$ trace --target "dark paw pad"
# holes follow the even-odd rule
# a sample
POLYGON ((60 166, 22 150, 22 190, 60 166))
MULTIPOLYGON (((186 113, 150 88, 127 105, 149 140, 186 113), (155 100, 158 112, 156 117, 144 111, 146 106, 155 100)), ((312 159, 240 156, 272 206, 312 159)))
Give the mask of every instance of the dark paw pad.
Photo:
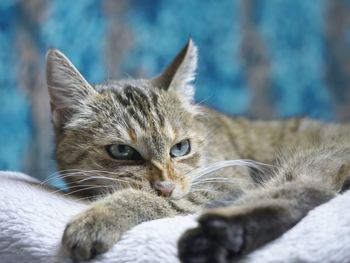
POLYGON ((228 221, 224 218, 212 215, 203 215, 199 221, 199 227, 188 231, 183 235, 179 241, 179 257, 182 262, 191 263, 221 263, 232 262, 240 256, 244 246, 244 228, 238 224, 228 221))
POLYGON ((179 257, 182 262, 199 263, 206 263, 227 262, 225 258, 227 257, 227 253, 224 248, 221 247, 206 236, 200 227, 189 230, 185 233, 181 238, 178 243, 179 257))
POLYGON ((244 230, 243 225, 238 223, 219 216, 213 215, 208 214, 201 217, 199 220, 200 225, 204 233, 214 241, 224 247, 232 253, 239 253, 243 249, 244 241, 244 230))

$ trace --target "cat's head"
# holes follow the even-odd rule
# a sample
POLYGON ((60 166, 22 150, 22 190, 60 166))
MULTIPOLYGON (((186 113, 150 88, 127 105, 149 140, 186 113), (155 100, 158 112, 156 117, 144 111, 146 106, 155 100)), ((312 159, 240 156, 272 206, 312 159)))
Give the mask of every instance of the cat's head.
POLYGON ((90 85, 68 59, 57 50, 50 50, 47 55, 47 82, 51 100, 52 118, 56 134, 56 158, 62 176, 71 187, 88 194, 109 192, 127 187, 155 191, 164 196, 177 199, 182 197, 190 191, 192 179, 188 172, 202 165, 205 145, 203 126, 196 120, 200 114, 199 109, 193 102, 195 93, 193 82, 197 65, 197 48, 190 39, 185 46, 165 70, 157 77, 150 79, 126 79, 98 85, 90 85))

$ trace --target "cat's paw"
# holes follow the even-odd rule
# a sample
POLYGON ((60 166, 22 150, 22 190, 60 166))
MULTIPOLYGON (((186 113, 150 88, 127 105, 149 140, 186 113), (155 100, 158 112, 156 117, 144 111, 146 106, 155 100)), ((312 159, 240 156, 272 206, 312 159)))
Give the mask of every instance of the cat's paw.
POLYGON ((228 219, 224 216, 220 216, 219 214, 203 214, 199 220, 199 227, 187 231, 180 239, 178 245, 179 253, 179 257, 182 262, 191 263, 220 263, 233 262, 241 256, 245 243, 245 231, 243 225, 228 219))
POLYGON ((99 254, 103 253, 109 250, 120 236, 120 233, 104 218, 92 210, 89 210, 80 214, 67 224, 62 239, 62 244, 64 248, 68 253, 70 258, 74 260, 87 260, 92 258, 99 254))
POLYGON ((287 202, 282 205, 274 201, 272 202, 264 202, 245 205, 213 209, 202 215, 199 220, 199 226, 186 232, 179 241, 179 258, 186 263, 218 263, 235 262, 252 251, 281 235, 297 223, 302 218, 303 214, 297 210, 290 210, 291 205, 287 202))

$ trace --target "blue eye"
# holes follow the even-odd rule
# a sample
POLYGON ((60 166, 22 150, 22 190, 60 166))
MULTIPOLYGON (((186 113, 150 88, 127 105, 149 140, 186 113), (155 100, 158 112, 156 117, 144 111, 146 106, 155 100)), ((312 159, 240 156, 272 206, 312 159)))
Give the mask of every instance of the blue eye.
POLYGON ((171 157, 179 157, 184 156, 190 153, 191 149, 190 143, 189 139, 186 139, 172 146, 171 150, 170 148, 170 153, 171 157))
POLYGON ((142 160, 142 158, 140 154, 133 148, 127 145, 121 144, 113 144, 108 146, 107 147, 107 151, 112 158, 120 160, 142 160))

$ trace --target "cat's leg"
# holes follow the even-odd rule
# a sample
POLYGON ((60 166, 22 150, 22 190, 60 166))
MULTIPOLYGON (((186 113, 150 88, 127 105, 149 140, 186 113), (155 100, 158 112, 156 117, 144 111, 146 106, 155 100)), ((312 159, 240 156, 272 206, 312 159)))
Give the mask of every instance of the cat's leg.
POLYGON ((259 190, 250 193, 233 206, 224 208, 212 209, 202 215, 199 220, 199 226, 186 232, 179 241, 179 256, 182 262, 190 263, 194 262, 198 263, 202 262, 215 263, 234 262, 246 254, 263 245, 269 241, 275 239, 293 226, 306 215, 309 210, 331 199, 337 193, 331 188, 310 180, 305 182, 286 182, 279 186, 259 190))
POLYGON ((185 200, 173 201, 157 196, 151 193, 138 190, 126 189, 115 193, 108 197, 99 201, 92 203, 88 209, 74 217, 67 225, 63 235, 62 242, 63 247, 68 251, 70 257, 75 260, 86 260, 91 258, 108 250, 120 237, 125 231, 138 224, 146 221, 176 215, 176 214, 187 213, 198 211, 198 207, 185 200))

